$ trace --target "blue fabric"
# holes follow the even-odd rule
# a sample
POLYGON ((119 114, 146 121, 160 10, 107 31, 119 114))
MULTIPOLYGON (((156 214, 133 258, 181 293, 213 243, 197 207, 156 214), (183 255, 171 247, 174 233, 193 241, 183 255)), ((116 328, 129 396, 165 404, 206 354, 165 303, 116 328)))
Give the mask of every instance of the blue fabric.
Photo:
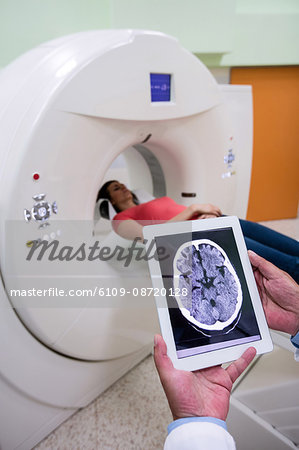
POLYGON ((169 435, 171 431, 180 426, 190 422, 208 422, 216 424, 227 430, 226 422, 222 420, 212 417, 190 417, 186 418, 178 419, 169 424, 167 430, 169 435))
POLYGON ((245 240, 246 245, 248 249, 253 251, 264 258, 271 262, 278 267, 291 275, 298 284, 299 282, 299 242, 282 234, 277 232, 257 223, 240 219, 240 223, 245 240))
POLYGON ((294 346, 299 349, 299 331, 296 335, 292 336, 291 341, 294 346))

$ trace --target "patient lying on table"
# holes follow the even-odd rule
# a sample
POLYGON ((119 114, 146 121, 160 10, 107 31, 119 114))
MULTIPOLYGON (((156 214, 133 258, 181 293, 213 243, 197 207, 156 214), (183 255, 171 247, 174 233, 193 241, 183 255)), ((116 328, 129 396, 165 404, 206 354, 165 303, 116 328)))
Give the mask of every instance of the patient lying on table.
MULTIPOLYGON (((167 196, 159 198, 143 203, 139 203, 137 197, 123 184, 115 180, 112 180, 105 183, 99 191, 97 199, 105 199, 109 200, 117 213, 113 218, 112 224, 115 231, 121 236, 127 239, 143 238, 142 230, 145 223, 155 223, 172 222, 219 217, 223 214, 218 207, 210 204, 193 204, 187 207, 183 205, 177 204, 174 200, 167 196)), ((244 236, 247 248, 255 252, 288 273, 299 283, 299 243, 295 240, 254 222, 240 219, 240 223, 244 236)))

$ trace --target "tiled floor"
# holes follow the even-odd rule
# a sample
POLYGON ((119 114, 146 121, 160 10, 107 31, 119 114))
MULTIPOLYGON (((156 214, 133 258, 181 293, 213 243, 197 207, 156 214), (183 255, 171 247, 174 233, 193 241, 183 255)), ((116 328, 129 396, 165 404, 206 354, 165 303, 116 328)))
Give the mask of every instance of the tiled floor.
POLYGON ((139 450, 162 449, 166 433, 166 426, 172 420, 165 397, 153 364, 153 358, 149 356, 87 407, 77 413, 62 425, 38 446, 38 450, 52 449, 67 450, 73 449, 100 450, 139 450))
MULTIPOLYGON (((150 355, 142 362, 112 386, 86 408, 78 412, 68 420, 35 448, 39 450, 53 449, 66 450, 72 449, 101 450, 145 450, 162 449, 166 433, 167 424, 171 421, 171 415, 153 363, 153 359, 150 355)), ((263 224, 294 238, 299 239, 299 219, 290 219, 278 221, 263 222, 263 224)))

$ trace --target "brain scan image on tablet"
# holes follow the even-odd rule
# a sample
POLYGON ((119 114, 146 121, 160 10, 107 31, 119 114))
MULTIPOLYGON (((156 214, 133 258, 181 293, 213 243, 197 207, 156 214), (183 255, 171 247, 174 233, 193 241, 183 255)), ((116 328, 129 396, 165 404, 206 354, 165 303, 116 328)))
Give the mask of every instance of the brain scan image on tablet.
POLYGON ((177 358, 184 358, 191 355, 200 354, 245 343, 259 341, 261 337, 240 256, 232 228, 228 227, 212 230, 195 230, 185 233, 175 233, 156 237, 157 246, 164 247, 169 257, 159 261, 163 286, 167 293, 167 307, 176 349, 177 358))
POLYGON ((240 310, 243 296, 239 279, 224 250, 213 241, 205 239, 185 243, 178 249, 174 258, 173 268, 174 292, 178 293, 176 297, 181 312, 188 321, 206 332, 210 330, 222 330, 233 323, 236 325, 235 319, 240 317, 240 310))
POLYGON ((237 217, 227 216, 220 218, 168 223, 146 226, 142 230, 146 240, 147 249, 153 248, 161 257, 149 259, 149 267, 155 294, 155 298, 162 334, 167 346, 167 352, 176 368, 184 370, 196 370, 238 359, 247 347, 254 346, 259 354, 271 351, 273 346, 249 259, 242 231, 237 217))

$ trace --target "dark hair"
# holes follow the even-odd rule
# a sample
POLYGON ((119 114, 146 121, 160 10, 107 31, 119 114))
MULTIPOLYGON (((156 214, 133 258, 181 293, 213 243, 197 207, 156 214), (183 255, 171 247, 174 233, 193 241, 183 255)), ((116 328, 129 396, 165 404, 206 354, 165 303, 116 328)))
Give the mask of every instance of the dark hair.
POLYGON ((116 180, 110 180, 104 183, 104 184, 99 191, 97 195, 96 203, 99 199, 108 199, 109 201, 111 200, 110 195, 108 189, 109 185, 114 182, 116 182, 116 180))
MULTIPOLYGON (((97 203, 99 199, 106 199, 110 201, 111 201, 111 198, 108 189, 111 183, 116 182, 118 181, 116 180, 110 180, 104 183, 104 184, 98 192, 96 201, 97 203)), ((100 215, 104 218, 109 219, 109 211, 108 202, 101 202, 100 207, 99 206, 100 215)), ((138 199, 134 193, 132 193, 133 197, 133 201, 137 206, 139 203, 138 199)), ((117 213, 121 211, 114 205, 113 206, 117 213)))

